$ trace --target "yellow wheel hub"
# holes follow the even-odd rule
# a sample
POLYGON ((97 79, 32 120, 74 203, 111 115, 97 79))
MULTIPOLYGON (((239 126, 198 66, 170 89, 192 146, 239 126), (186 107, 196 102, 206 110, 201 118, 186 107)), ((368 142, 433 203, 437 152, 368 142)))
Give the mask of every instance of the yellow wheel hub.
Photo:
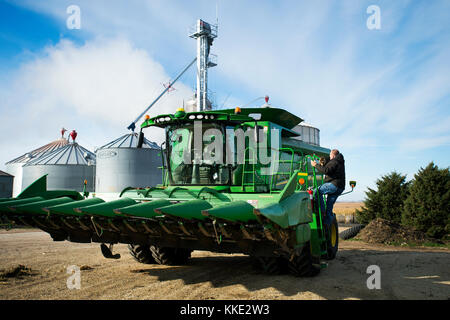
POLYGON ((331 243, 332 247, 335 247, 337 242, 337 232, 336 227, 333 223, 331 226, 331 243))

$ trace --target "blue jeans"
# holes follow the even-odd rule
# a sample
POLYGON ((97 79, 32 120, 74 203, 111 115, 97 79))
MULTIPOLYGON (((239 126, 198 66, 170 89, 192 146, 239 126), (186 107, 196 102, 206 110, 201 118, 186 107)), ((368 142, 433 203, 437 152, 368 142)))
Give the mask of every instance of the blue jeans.
POLYGON ((325 210, 325 205, 323 201, 323 195, 327 195, 326 208, 326 214, 324 222, 328 225, 330 225, 332 221, 333 215, 333 206, 336 201, 338 197, 344 190, 335 186, 335 185, 330 182, 325 183, 315 190, 315 196, 317 196, 317 189, 319 196, 319 201, 321 208, 322 214, 325 210))

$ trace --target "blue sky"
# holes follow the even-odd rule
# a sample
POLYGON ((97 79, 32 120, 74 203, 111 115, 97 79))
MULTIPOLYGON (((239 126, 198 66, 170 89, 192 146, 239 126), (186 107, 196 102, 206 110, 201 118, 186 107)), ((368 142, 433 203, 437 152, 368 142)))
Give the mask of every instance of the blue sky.
MULTIPOLYGON (((59 137, 59 128, 76 129, 79 134, 78 142, 91 150, 125 133, 126 127, 182 68, 195 57, 196 43, 188 35, 188 30, 199 17, 213 23, 219 20, 219 36, 213 44, 212 53, 218 54, 218 66, 210 70, 209 87, 215 94, 215 102, 221 107, 233 107, 246 104, 258 97, 269 95, 272 105, 285 108, 321 129, 321 145, 341 150, 346 159, 347 178, 359 181, 355 192, 340 199, 351 201, 362 200, 367 187, 373 187, 376 179, 394 170, 412 177, 417 170, 433 161, 442 168, 450 165, 450 1, 382 1, 378 0, 364 1, 343 0, 337 1, 143 1, 75 1, 53 0, 43 1, 17 0, 0 2, 0 149, 0 170, 5 162, 59 137), (77 4, 81 11, 81 30, 69 30, 66 26, 67 6, 77 4), (370 15, 366 11, 370 5, 378 5, 381 15, 381 29, 369 31, 366 22, 370 15)), ((173 111, 191 97, 196 75, 192 69, 175 86, 177 90, 165 97, 150 113, 173 111)), ((157 141, 162 137, 161 132, 152 132, 151 137, 157 141)))

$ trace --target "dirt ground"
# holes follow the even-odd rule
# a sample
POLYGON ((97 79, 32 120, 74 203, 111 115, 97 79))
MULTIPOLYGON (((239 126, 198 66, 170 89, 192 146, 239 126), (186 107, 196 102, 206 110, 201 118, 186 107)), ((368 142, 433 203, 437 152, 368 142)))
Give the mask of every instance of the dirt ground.
POLYGON ((168 266, 139 264, 130 256, 126 245, 116 245, 114 251, 121 254, 121 259, 109 260, 102 257, 98 244, 81 244, 66 242, 53 242, 48 234, 37 230, 26 230, 0 231, 0 269, 6 270, 22 265, 28 272, 21 276, 0 278, 0 299, 270 299, 450 299, 450 252, 446 249, 424 248, 408 248, 369 244, 359 241, 341 241, 339 255, 315 278, 297 278, 290 275, 268 276, 254 270, 248 257, 238 254, 229 255, 198 251, 194 251, 190 263, 185 266, 168 266), (370 274, 366 273, 369 265, 379 265, 381 272, 381 289, 368 289, 366 283, 370 274), (81 289, 68 289, 67 280, 72 275, 67 273, 67 268, 73 265, 81 267, 81 289))

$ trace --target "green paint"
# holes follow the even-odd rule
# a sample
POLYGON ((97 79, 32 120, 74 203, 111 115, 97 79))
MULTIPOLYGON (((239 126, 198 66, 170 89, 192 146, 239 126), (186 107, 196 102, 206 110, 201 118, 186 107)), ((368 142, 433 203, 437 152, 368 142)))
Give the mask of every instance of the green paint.
POLYGON ((116 209, 121 208, 135 204, 136 204, 136 201, 129 198, 120 198, 120 199, 108 202, 81 207, 74 209, 77 212, 90 215, 95 215, 107 217, 117 217, 113 210, 116 209))
POLYGON ((213 218, 217 218, 229 221, 236 222, 248 222, 252 220, 256 220, 255 214, 253 213, 254 207, 250 204, 244 201, 237 201, 218 206, 214 208, 203 210, 203 215, 208 216, 213 218))
POLYGON ((121 208, 113 210, 115 214, 124 217, 134 217, 151 218, 160 215, 153 210, 171 205, 170 201, 164 199, 160 199, 148 202, 144 202, 121 208))
POLYGON ((11 206, 12 210, 20 214, 29 215, 46 215, 49 213, 44 210, 44 208, 45 208, 53 206, 58 204, 62 204, 70 202, 74 202, 74 200, 68 197, 61 197, 63 198, 59 198, 48 200, 39 201, 25 204, 11 206))
POLYGON ((99 198, 91 198, 84 200, 76 201, 68 203, 55 205, 47 208, 46 211, 50 213, 52 216, 53 214, 60 215, 80 215, 79 213, 75 212, 74 211, 75 208, 79 208, 85 206, 93 205, 95 204, 104 203, 104 200, 103 200, 99 198))
POLYGON ((13 200, 7 201, 0 203, 0 213, 7 213, 11 212, 11 209, 8 207, 11 207, 15 205, 19 205, 24 204, 36 202, 44 200, 44 198, 40 197, 30 197, 32 198, 19 199, 17 198, 13 200))
POLYGON ((163 207, 156 210, 156 212, 171 216, 178 217, 185 219, 191 219, 204 220, 206 217, 202 215, 202 211, 212 208, 211 204, 204 200, 189 200, 191 201, 184 202, 163 207))

